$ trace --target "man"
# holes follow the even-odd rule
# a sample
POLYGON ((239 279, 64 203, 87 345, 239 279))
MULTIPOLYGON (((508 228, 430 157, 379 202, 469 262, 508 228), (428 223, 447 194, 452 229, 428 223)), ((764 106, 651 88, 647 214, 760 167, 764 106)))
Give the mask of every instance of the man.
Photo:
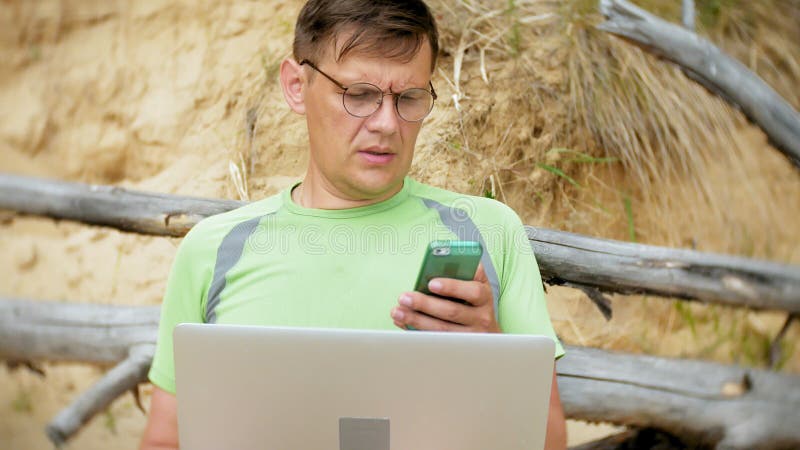
MULTIPOLYGON (((293 53, 280 67, 280 79, 286 101, 293 111, 306 117, 309 136, 310 161, 303 181, 277 195, 202 221, 186 236, 177 253, 165 294, 157 351, 149 377, 154 385, 149 419, 141 448, 178 448, 174 371, 171 334, 177 322, 196 322, 387 329, 406 329, 547 334, 556 339, 557 357, 564 353, 551 328, 538 270, 519 218, 507 206, 489 199, 466 196, 423 185, 407 178, 417 135, 436 98, 431 79, 438 50, 438 36, 433 16, 422 1, 312 0, 305 5, 297 21, 293 53), (410 291, 428 243, 434 239, 479 240, 486 250, 475 280, 433 279, 429 287, 433 293, 466 301, 466 305, 410 291)), ((554 373, 546 448, 566 447, 565 424, 554 373)))

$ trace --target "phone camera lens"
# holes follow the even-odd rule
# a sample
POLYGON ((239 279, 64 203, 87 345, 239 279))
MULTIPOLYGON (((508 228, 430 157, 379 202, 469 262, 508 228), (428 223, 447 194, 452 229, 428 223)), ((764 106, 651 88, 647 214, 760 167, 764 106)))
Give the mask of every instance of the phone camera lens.
POLYGON ((445 256, 450 254, 450 249, 445 247, 439 247, 441 248, 437 248, 433 249, 433 255, 436 256, 445 256))

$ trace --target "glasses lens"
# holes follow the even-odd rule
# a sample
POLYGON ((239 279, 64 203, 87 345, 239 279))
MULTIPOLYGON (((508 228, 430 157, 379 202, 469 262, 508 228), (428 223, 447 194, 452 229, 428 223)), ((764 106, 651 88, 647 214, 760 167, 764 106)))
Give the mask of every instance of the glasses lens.
POLYGON ((399 115, 405 120, 413 122, 422 120, 429 114, 433 106, 433 98, 431 93, 427 90, 419 88, 412 88, 401 93, 397 100, 397 107, 399 115))
POLYGON ((357 83, 347 88, 343 95, 344 108, 351 114, 358 117, 366 117, 372 114, 379 108, 383 96, 381 90, 375 86, 367 83, 357 83))

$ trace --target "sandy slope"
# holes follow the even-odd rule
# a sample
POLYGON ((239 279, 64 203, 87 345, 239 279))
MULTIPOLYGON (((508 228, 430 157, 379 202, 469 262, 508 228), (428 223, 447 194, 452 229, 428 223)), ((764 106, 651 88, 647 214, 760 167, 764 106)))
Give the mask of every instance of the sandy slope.
MULTIPOLYGON (((241 198, 230 176, 230 163, 246 168, 252 154, 253 170, 246 184, 250 199, 275 193, 301 176, 306 162, 303 122, 284 106, 275 82, 277 63, 290 52, 289 33, 300 2, 151 1, 146 2, 54 1, 7 2, 0 10, 0 170, 77 181, 113 184, 161 192, 223 198, 241 198), (258 117, 251 140, 247 118, 249 110, 258 117)), ((0 214, 0 295, 25 298, 134 305, 159 304, 178 239, 140 236, 103 228, 0 214)), ((769 149, 758 131, 743 127, 740 138, 752 143, 753 154, 767 153, 748 162, 750 189, 721 167, 709 174, 728 195, 727 228, 721 237, 716 221, 704 222, 704 211, 690 211, 680 202, 667 209, 636 203, 634 212, 640 241, 759 256, 800 264, 797 228, 800 186, 797 174, 769 149), (778 205, 779 222, 768 231, 756 211, 765 198, 778 205), (760 237, 769 231, 773 240, 760 237)), ((581 293, 554 287, 547 298, 557 332, 569 343, 674 355, 690 355, 748 363, 758 362, 759 346, 779 328, 783 317, 693 308, 700 332, 732 339, 711 346, 687 326, 686 316, 665 299, 615 298, 615 319, 606 323, 581 293), (754 340, 755 361, 743 355, 744 339, 754 340), (726 332, 712 330, 713 315, 722 317, 726 332)), ((0 370, 0 449, 51 449, 41 429, 52 416, 103 373, 101 368, 64 364, 45 365, 46 379, 24 371, 0 370)), ((538 198, 510 189, 507 197, 527 223, 622 239, 626 239, 627 222, 619 191, 624 185, 617 170, 592 170, 576 173, 577 180, 590 188, 577 193, 559 184, 538 198)), ((422 135, 413 174, 424 181, 469 193, 479 193, 482 180, 472 178, 471 160, 445 142, 455 133, 453 105, 443 100, 422 135)), ((135 446, 145 419, 126 395, 84 429, 70 447, 86 449, 135 446)), ((542 78, 558 84, 558 66, 550 63, 542 78)), ((595 432, 573 424, 573 443, 595 432)), ((464 78, 481 83, 474 63, 464 78)), ((450 94, 446 80, 436 79, 445 100, 450 94)), ((800 371, 796 355, 787 364, 791 370, 800 371)), ((788 339, 796 343, 798 332, 795 326, 788 339)), ((544 110, 542 115, 556 117, 560 111, 544 110)), ((681 187, 665 186, 665 193, 681 187)))

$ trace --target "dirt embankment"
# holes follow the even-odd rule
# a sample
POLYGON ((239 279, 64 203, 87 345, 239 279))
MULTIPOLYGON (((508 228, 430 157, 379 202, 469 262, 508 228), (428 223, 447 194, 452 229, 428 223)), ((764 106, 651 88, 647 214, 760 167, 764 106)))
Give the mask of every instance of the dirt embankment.
MULTIPOLYGON (((302 2, 145 1, 122 3, 53 0, 6 2, 0 12, 0 171, 114 185, 161 192, 222 198, 259 198, 276 192, 302 176, 306 162, 304 121, 287 110, 276 82, 278 64, 290 52, 292 25, 302 2)), ((580 130, 568 138, 562 130, 571 128, 565 45, 554 24, 535 25, 514 48, 514 37, 459 52, 464 22, 470 11, 434 2, 442 28, 444 55, 434 78, 441 100, 421 135, 412 175, 423 181, 464 192, 493 195, 515 207, 526 223, 600 236, 761 257, 800 264, 797 226, 800 210, 800 178, 754 128, 742 125, 735 136, 747 150, 735 168, 710 164, 701 173, 719 203, 713 211, 688 179, 676 178, 656 187, 668 200, 654 203, 639 192, 622 166, 612 163, 572 165, 550 150, 561 147, 597 155, 597 143, 580 130), (574 183, 542 167, 563 167, 574 183)), ((137 305, 159 304, 178 239, 140 236, 108 229, 0 213, 0 295, 20 298, 137 305)), ((781 326, 782 316, 678 304, 668 300, 616 296, 614 319, 607 323, 580 292, 553 287, 547 297, 557 332, 569 343, 669 355, 684 355, 763 365, 764 346, 781 326)), ((47 364, 45 379, 24 371, 0 370, 0 444, 9 449, 50 448, 42 431, 45 423, 104 373, 101 367, 47 364)), ((135 446, 145 422, 128 395, 84 428, 71 447, 86 449, 135 446)), ((786 340, 787 370, 800 371, 800 359, 794 353, 799 331, 794 327, 786 340)), ((573 443, 587 434, 573 423, 573 443)), ((545 4, 537 14, 562 13, 545 4)))

